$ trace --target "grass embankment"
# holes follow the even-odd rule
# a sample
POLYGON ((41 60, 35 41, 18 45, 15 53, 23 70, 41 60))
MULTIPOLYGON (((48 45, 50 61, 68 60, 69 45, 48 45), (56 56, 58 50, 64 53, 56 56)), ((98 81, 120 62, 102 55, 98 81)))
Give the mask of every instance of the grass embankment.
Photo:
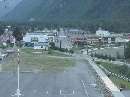
MULTIPOLYGON (((129 69, 126 65, 126 67, 125 66, 121 66, 106 62, 102 62, 98 61, 96 62, 98 66, 101 65, 109 71, 113 73, 125 76, 129 78, 130 78, 130 74, 129 76, 130 72, 130 67, 129 69), (127 70, 126 68, 127 67, 127 70)), ((125 87, 126 89, 130 89, 130 82, 129 82, 126 80, 124 80, 115 76, 110 75, 110 77, 109 77, 113 82, 113 83, 117 85, 117 87, 121 88, 119 87, 125 87)))
MULTIPOLYGON (((74 65, 74 61, 73 58, 68 55, 63 54, 63 53, 52 51, 51 54, 48 54, 48 51, 36 50, 31 49, 27 48, 23 48, 25 49, 21 49, 20 52, 20 67, 22 68, 19 68, 23 71, 27 71, 25 70, 29 71, 38 70, 42 71, 45 70, 63 70, 69 67, 72 67, 74 65), (35 52, 42 52, 40 53, 33 53, 35 52)), ((9 59, 7 62, 3 63, 3 70, 8 71, 16 70, 17 64, 17 59, 16 54, 14 57, 9 59)))

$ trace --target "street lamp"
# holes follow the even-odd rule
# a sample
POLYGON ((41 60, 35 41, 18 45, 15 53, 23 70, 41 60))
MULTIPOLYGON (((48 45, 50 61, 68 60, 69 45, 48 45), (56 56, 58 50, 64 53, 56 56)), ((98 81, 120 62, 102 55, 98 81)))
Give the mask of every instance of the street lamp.
POLYGON ((18 61, 17 70, 17 87, 16 92, 13 96, 19 97, 23 94, 21 94, 20 85, 20 66, 19 68, 20 60, 20 50, 18 48, 17 53, 18 53, 17 56, 17 63, 18 61))

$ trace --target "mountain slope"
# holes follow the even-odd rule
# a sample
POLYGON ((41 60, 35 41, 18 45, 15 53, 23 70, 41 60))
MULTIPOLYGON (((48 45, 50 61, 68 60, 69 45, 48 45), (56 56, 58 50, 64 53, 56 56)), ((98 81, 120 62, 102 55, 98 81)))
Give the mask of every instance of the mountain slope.
POLYGON ((111 27, 113 24, 116 28, 117 24, 125 29, 126 27, 127 29, 126 25, 130 24, 130 4, 130 0, 22 0, 22 2, 15 7, 14 10, 13 10, 2 18, 2 20, 9 21, 24 22, 33 21, 45 23, 47 22, 52 23, 69 23, 67 22, 74 23, 78 23, 89 24, 87 23, 99 24, 103 23, 106 24, 111 27))
POLYGON ((5 15, 16 7, 22 0, 0 0, 0 17, 4 16, 5 15))

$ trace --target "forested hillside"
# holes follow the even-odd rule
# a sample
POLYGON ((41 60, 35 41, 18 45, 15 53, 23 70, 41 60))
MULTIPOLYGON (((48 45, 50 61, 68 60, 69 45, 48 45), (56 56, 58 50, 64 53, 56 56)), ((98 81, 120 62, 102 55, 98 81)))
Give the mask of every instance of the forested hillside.
POLYGON ((129 32, 130 30, 130 0, 24 0, 13 9, 15 10, 13 10, 2 18, 2 20, 7 21, 25 22, 29 22, 31 21, 35 22, 50 23, 62 24, 74 25, 78 25, 84 27, 84 26, 91 27, 93 30, 93 27, 99 26, 103 26, 104 28, 109 29, 113 31, 120 32, 129 32))

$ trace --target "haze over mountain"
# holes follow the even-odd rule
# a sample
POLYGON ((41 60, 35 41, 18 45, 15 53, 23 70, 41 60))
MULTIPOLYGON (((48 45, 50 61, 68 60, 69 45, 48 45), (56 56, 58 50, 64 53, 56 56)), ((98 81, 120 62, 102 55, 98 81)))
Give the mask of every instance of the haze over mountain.
POLYGON ((0 17, 4 16, 5 15, 9 12, 13 10, 22 0, 0 0, 0 17))
POLYGON ((130 24, 130 0, 22 0, 14 9, 7 14, 2 17, 2 20, 7 21, 26 22, 33 21, 47 23, 45 22, 54 23, 65 23, 69 22, 73 23, 77 23, 79 22, 84 24, 89 23, 98 23, 100 24, 101 22, 111 24, 109 25, 110 27, 113 23, 116 26, 117 23, 119 26, 126 25, 130 24))

